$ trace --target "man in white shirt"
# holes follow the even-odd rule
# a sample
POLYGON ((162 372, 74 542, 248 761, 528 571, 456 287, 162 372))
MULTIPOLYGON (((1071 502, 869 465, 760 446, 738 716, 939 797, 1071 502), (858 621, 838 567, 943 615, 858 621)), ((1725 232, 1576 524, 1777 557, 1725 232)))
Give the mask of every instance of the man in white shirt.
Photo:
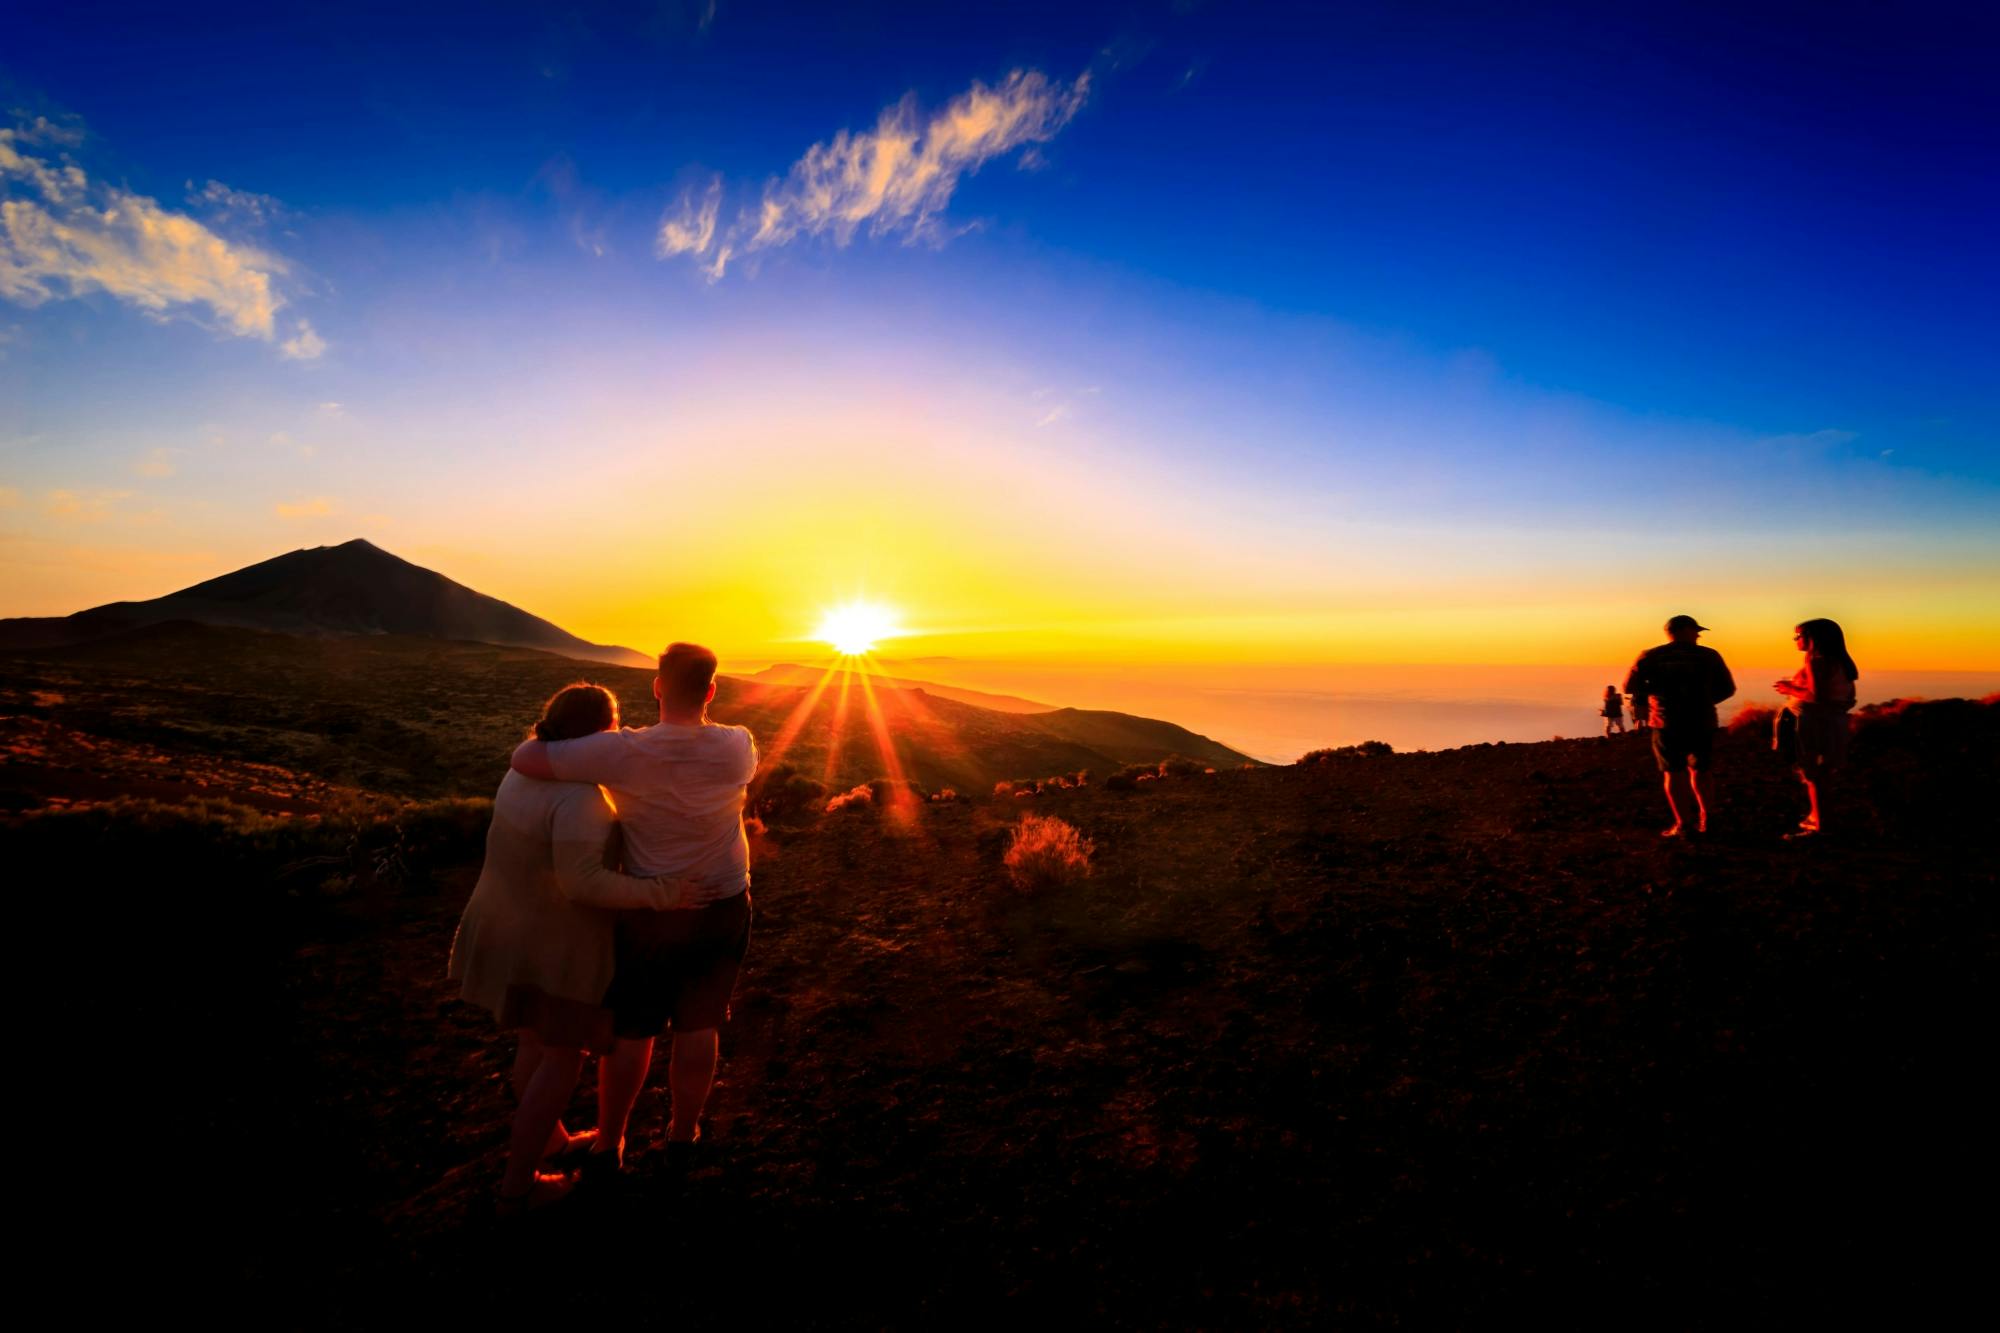
POLYGON ((660 719, 653 727, 607 731, 569 741, 524 741, 513 754, 512 768, 531 778, 597 783, 610 793, 622 831, 624 868, 633 875, 670 875, 699 882, 705 892, 690 910, 619 913, 616 974, 603 1003, 613 1011, 618 1042, 599 1073, 599 1129, 590 1164, 615 1171, 621 1159, 626 1125, 650 1065, 655 1036, 671 1029, 669 1145, 694 1143, 716 1068, 719 1032, 748 943, 752 916, 747 843, 740 814, 758 761, 754 740, 747 728, 710 723, 705 710, 715 693, 716 655, 698 644, 674 643, 662 654, 654 684, 660 719))

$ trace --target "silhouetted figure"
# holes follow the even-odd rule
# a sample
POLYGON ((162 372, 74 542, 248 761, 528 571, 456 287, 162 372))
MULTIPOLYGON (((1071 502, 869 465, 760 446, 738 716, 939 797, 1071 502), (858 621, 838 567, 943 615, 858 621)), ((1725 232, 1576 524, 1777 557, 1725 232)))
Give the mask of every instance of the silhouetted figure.
POLYGON ((1786 697, 1791 726, 1779 729, 1780 745, 1789 736, 1790 757, 1806 789, 1810 811, 1795 832, 1785 835, 1788 840, 1819 836, 1823 831, 1823 786, 1844 763, 1851 728, 1849 714, 1855 704, 1858 670, 1846 647, 1842 627, 1831 619, 1812 619, 1794 628, 1794 644, 1804 652, 1804 662, 1792 678, 1774 682, 1774 689, 1786 697))
POLYGON ((1601 715, 1605 720, 1605 732, 1606 738, 1615 731, 1621 734, 1625 731, 1623 697, 1615 685, 1606 685, 1601 705, 1601 715))
POLYGON ((1706 833, 1709 817, 1700 778, 1711 769, 1714 738, 1719 725, 1715 706, 1735 694, 1735 684, 1720 653, 1695 642, 1706 629, 1689 615, 1675 615, 1664 624, 1670 642, 1645 651, 1636 660, 1625 683, 1626 692, 1648 701, 1653 748, 1674 823, 1661 834, 1666 838, 1685 835, 1683 805, 1677 794, 1677 778, 1684 780, 1695 805, 1698 832, 1706 833))
POLYGON ((1636 731, 1648 729, 1648 702, 1643 695, 1633 694, 1628 696, 1630 709, 1632 730, 1636 731))

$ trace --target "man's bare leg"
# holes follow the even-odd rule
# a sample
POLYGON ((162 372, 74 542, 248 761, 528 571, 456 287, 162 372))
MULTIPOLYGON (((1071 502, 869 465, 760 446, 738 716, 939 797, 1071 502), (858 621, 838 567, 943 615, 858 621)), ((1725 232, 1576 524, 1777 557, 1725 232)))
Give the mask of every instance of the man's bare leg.
POLYGON ((1676 798, 1675 781, 1676 774, 1670 769, 1663 777, 1663 787, 1668 805, 1673 815, 1673 825, 1662 833, 1663 837, 1679 836, 1683 827, 1683 821, 1680 806, 1676 798))
POLYGON ((634 1039, 619 1037, 610 1053, 600 1059, 598 1075, 599 1123, 592 1154, 612 1153, 621 1155, 630 1117, 648 1073, 653 1052, 653 1038, 634 1039))
POLYGON ((1708 814, 1701 784, 1701 773, 1699 769, 1691 766, 1688 770, 1688 782, 1693 795, 1698 814, 1698 832, 1707 833, 1708 814))
POLYGON ((692 1143, 699 1135, 699 1121, 712 1087, 719 1047, 718 1029, 710 1028, 673 1034, 669 1080, 672 1100, 668 1142, 692 1143))

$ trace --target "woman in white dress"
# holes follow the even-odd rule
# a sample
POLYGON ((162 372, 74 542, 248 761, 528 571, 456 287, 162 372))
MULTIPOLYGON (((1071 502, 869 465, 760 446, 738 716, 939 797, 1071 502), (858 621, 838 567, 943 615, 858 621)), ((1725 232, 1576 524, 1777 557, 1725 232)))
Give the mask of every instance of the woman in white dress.
MULTIPOLYGON (((612 1046, 611 1015, 601 1004, 614 969, 613 908, 673 909, 699 887, 678 879, 639 879, 613 871, 615 813, 599 787, 584 783, 536 781, 509 770, 496 793, 482 870, 454 940, 448 970, 465 999, 492 1011, 501 1027, 520 1037, 512 1081, 518 1100, 499 1197, 503 1214, 554 1202, 568 1192, 572 1178, 539 1170, 546 1157, 588 1140, 565 1132, 559 1120, 573 1093, 586 1051, 605 1052, 612 1046)), ((538 740, 570 739, 618 727, 617 700, 602 687, 578 683, 551 697, 531 733, 538 740)))

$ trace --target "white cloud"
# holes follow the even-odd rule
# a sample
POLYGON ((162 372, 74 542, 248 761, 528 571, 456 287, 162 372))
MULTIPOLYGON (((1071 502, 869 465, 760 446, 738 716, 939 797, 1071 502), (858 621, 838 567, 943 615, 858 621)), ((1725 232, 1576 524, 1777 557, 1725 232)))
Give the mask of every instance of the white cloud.
MULTIPOLYGON (((256 247, 229 240, 188 214, 165 208, 152 198, 91 180, 74 162, 52 160, 40 146, 74 143, 74 134, 41 121, 0 131, 0 187, 10 196, 0 200, 0 296, 30 307, 58 297, 106 293, 157 318, 192 316, 232 334, 269 341, 276 337, 276 313, 286 304, 276 285, 289 269, 284 260, 256 247)), ((285 346, 318 344, 312 355, 325 347, 308 329, 285 346)))
POLYGON ((340 418, 346 414, 342 403, 335 401, 328 401, 317 404, 317 411, 321 416, 329 418, 340 418))
POLYGON ((288 359, 299 360, 315 360, 326 350, 327 343, 312 327, 309 321, 302 318, 297 323, 294 336, 280 344, 280 353, 288 359))
POLYGON ((330 516, 338 512, 338 503, 330 497, 318 496, 301 498, 291 502, 278 502, 273 509, 278 518, 299 519, 330 516))
POLYGON ((742 208, 727 229, 719 227, 721 179, 699 192, 689 190, 663 222, 657 246, 662 257, 685 254, 699 261, 712 281, 720 277, 733 257, 784 245, 802 237, 825 236, 844 247, 862 230, 873 236, 899 235, 906 241, 944 239, 940 218, 963 178, 994 158, 1051 140, 1073 117, 1088 98, 1089 74, 1065 84, 1036 71, 1015 70, 993 88, 979 82, 925 120, 911 94, 884 110, 872 131, 846 132, 810 147, 783 178, 768 181, 756 205, 742 208))

